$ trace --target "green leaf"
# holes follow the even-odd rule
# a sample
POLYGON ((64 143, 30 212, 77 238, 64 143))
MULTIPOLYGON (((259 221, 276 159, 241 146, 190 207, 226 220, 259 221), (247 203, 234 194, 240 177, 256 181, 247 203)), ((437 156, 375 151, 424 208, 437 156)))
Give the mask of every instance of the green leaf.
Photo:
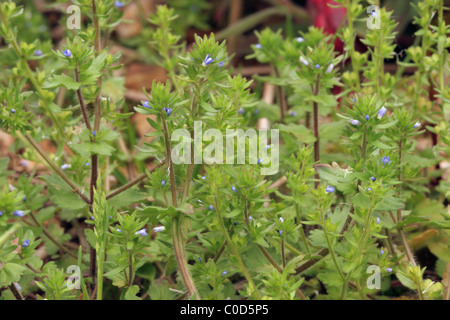
POLYGON ((81 200, 77 194, 70 191, 53 189, 51 192, 52 193, 51 200, 53 202, 60 207, 66 209, 74 210, 78 210, 84 208, 87 204, 82 200, 81 200))
POLYGON ((70 90, 76 90, 80 87, 80 83, 77 82, 72 78, 64 74, 60 75, 56 75, 49 79, 45 85, 44 86, 45 89, 49 89, 57 87, 63 86, 70 90))
POLYGON ((140 300, 142 299, 136 296, 139 292, 139 287, 136 285, 131 286, 133 287, 128 288, 128 289, 125 295, 125 300, 140 300))
POLYGON ((299 125, 294 123, 289 123, 288 125, 280 124, 274 125, 274 128, 278 129, 282 132, 288 133, 293 135, 299 138, 300 142, 308 144, 313 142, 316 140, 314 136, 310 130, 303 125, 299 125))
POLYGON ((399 199, 391 196, 384 199, 375 207, 375 210, 382 211, 394 211, 403 208, 404 206, 403 202, 399 199))
POLYGON ((96 236, 93 230, 88 228, 87 227, 84 231, 85 235, 87 240, 91 246, 91 247, 95 248, 96 246, 96 236))
POLYGON ((14 282, 18 282, 26 269, 26 267, 22 265, 15 263, 7 263, 3 265, 3 266, 0 270, 0 287, 10 286, 9 285, 14 282))
POLYGON ((136 188, 132 188, 125 191, 110 199, 109 201, 111 205, 118 208, 121 207, 126 207, 132 204, 137 203, 143 201, 147 195, 146 193, 141 192, 137 189, 136 188))
POLYGON ((116 149, 104 142, 83 142, 79 144, 74 144, 72 145, 72 149, 77 152, 83 157, 89 157, 92 153, 100 155, 109 156, 111 156, 113 151, 116 149))
POLYGON ((417 287, 414 281, 411 279, 404 273, 400 271, 399 270, 396 274, 397 277, 400 282, 406 287, 413 290, 417 289, 417 287))

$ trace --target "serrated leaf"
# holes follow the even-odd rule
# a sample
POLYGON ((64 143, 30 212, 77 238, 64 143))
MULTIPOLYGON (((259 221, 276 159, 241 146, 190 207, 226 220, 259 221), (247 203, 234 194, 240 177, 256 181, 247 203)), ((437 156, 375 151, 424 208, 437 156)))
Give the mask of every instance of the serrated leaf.
POLYGON ((55 75, 47 81, 47 82, 44 86, 44 88, 49 89, 57 87, 63 86, 70 90, 76 90, 80 87, 80 83, 75 81, 74 79, 64 74, 60 75, 55 75))
POLYGON ((10 286, 9 285, 14 282, 18 282, 26 269, 26 267, 22 265, 16 263, 12 263, 11 262, 4 264, 2 268, 0 270, 0 287, 10 286))

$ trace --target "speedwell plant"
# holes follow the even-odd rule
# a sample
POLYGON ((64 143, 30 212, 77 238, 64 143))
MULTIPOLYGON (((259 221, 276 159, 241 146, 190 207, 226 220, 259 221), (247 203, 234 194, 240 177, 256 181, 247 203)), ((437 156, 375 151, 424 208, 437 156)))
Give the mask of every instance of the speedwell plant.
MULTIPOLYGON (((84 23, 80 29, 67 30, 63 42, 54 47, 46 34, 32 27, 26 35, 19 29, 33 9, 6 0, 0 4, 0 36, 6 45, 1 54, 0 129, 16 138, 11 150, 20 155, 21 172, 10 171, 9 158, 0 158, 0 299, 143 299, 383 299, 404 294, 414 299, 448 299, 450 287, 449 212, 450 182, 438 165, 450 156, 450 92, 444 81, 448 75, 449 26, 445 25, 443 0, 422 0, 415 5, 418 44, 408 49, 406 59, 397 63, 397 73, 387 73, 384 60, 395 58, 395 16, 385 7, 367 14, 364 6, 376 1, 347 0, 334 2, 347 10, 345 20, 337 34, 329 35, 314 26, 295 35, 267 28, 255 34, 257 41, 247 58, 269 66, 272 73, 249 80, 230 66, 233 56, 227 52, 226 41, 217 41, 214 34, 196 36, 189 50, 180 33, 185 23, 205 27, 204 19, 190 10, 186 22, 176 17, 188 10, 174 1, 174 8, 160 5, 148 19, 137 51, 167 70, 167 82, 153 82, 137 104, 125 99, 124 80, 114 72, 122 68, 120 53, 112 53, 110 37, 122 18, 126 0, 71 1, 80 8, 84 23), (271 130, 253 140, 244 138, 241 145, 226 145, 238 131, 254 130, 262 117, 268 120, 271 130), (364 30, 361 41, 369 49, 362 54, 354 48, 360 22, 369 17, 377 19, 379 28, 364 30), (145 116, 150 133, 139 143, 131 117, 137 113, 145 116), (425 247, 437 258, 432 280, 417 252, 425 247), (276 104, 262 100, 260 89, 265 82, 276 89, 276 104), (402 74, 405 66, 417 68, 413 77, 402 74), (334 42, 341 40, 346 52, 335 52, 334 42), (391 288, 390 281, 399 279, 403 289, 391 288), (278 169, 267 175, 261 170, 275 165, 278 169), (207 132, 213 128, 223 139, 207 132), (195 135, 197 125, 205 135, 195 135), (181 137, 173 134, 181 130, 187 134, 181 137)), ((194 1, 202 9, 206 2, 194 1)))

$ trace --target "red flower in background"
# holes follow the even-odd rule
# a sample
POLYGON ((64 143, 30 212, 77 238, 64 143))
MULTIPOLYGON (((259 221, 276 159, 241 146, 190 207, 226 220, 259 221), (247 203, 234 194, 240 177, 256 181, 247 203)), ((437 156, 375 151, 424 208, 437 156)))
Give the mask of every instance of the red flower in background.
MULTIPOLYGON (((346 13, 346 9, 341 7, 337 8, 328 6, 330 4, 334 6, 339 4, 332 0, 308 0, 307 6, 309 11, 311 12, 314 18, 314 26, 318 28, 322 28, 326 34, 334 35, 339 28, 342 27, 343 23, 346 13)), ((344 48, 344 43, 337 36, 334 42, 335 51, 342 53, 344 48)), ((342 92, 342 87, 334 86, 332 90, 333 94, 337 95, 342 92)))
MULTIPOLYGON (((342 26, 341 23, 345 17, 346 13, 346 9, 341 7, 339 8, 330 7, 329 4, 334 5, 339 4, 332 0, 308 0, 308 9, 312 14, 314 18, 314 26, 318 28, 322 28, 326 34, 335 34, 339 27, 342 26)), ((335 43, 335 50, 342 53, 344 44, 339 38, 336 38, 335 43)))

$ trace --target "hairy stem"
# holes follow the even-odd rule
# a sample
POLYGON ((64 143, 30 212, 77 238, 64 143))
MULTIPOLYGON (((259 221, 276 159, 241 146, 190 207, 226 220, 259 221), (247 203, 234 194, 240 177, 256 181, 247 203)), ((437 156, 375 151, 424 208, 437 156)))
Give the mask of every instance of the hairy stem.
MULTIPOLYGON (((182 214, 178 213, 172 219, 172 225, 171 232, 177 264, 191 299, 195 295, 196 299, 200 300, 200 297, 190 272, 185 251, 185 246, 183 223, 184 218, 182 214)), ((166 154, 169 170, 172 199, 172 204, 176 207, 178 206, 177 201, 176 189, 173 165, 171 155, 171 151, 168 128, 165 119, 161 119, 162 124, 166 149, 166 154)))
POLYGON ((77 255, 70 251, 61 244, 54 238, 52 234, 47 231, 39 222, 36 218, 34 214, 35 213, 30 212, 30 216, 33 221, 36 225, 38 227, 42 228, 42 231, 47 238, 53 243, 63 252, 68 254, 74 258, 77 259, 77 255))
POLYGON ((21 294, 17 289, 14 283, 12 283, 8 286, 10 290, 14 296, 16 300, 24 300, 23 296, 21 294))
MULTIPOLYGON (((143 173, 135 178, 124 185, 116 189, 109 193, 106 197, 107 200, 112 198, 139 183, 144 180, 148 177, 148 173, 143 173)), ((163 159, 162 161, 151 169, 149 171, 150 175, 152 173, 166 163, 166 159, 163 159)))
MULTIPOLYGON (((320 160, 320 148, 319 133, 318 112, 318 104, 315 100, 313 103, 313 113, 314 133, 315 139, 316 139, 314 143, 314 160, 317 164, 320 160)), ((318 95, 320 91, 320 76, 319 73, 316 77, 315 87, 314 85, 313 92, 314 96, 318 95)), ((315 179, 316 179, 315 184, 315 188, 317 188, 319 184, 320 180, 319 174, 317 173, 316 172, 315 179)))
MULTIPOLYGON (((277 86, 278 97, 279 107, 280 107, 281 121, 283 122, 285 117, 286 109, 287 109, 286 102, 285 98, 284 91, 283 87, 280 85, 277 86)), ((273 64, 273 69, 276 77, 279 79, 280 77, 280 73, 278 68, 274 65, 273 64)))
POLYGON ((25 133, 25 135, 19 132, 16 132, 20 139, 25 140, 31 145, 44 162, 53 169, 55 173, 59 175, 73 190, 73 192, 78 194, 82 200, 89 204, 90 200, 81 192, 76 184, 57 166, 47 155, 42 149, 37 142, 33 139, 29 133, 25 133))

